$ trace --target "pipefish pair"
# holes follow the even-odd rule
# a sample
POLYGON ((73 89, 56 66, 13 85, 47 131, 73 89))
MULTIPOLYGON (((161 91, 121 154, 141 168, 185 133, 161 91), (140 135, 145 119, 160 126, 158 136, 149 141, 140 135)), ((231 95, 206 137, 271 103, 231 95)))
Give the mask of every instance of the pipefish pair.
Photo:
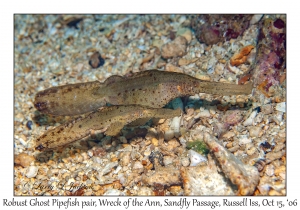
POLYGON ((172 118, 181 114, 181 110, 162 109, 168 102, 178 97, 189 96, 199 93, 203 93, 223 95, 235 95, 250 94, 252 90, 252 83, 250 82, 244 85, 231 84, 215 82, 203 81, 187 74, 155 70, 148 70, 143 72, 139 72, 127 77, 123 77, 116 75, 110 77, 102 83, 98 81, 65 85, 54 87, 41 91, 36 94, 34 105, 37 110, 46 114, 72 116, 93 112, 84 118, 81 117, 48 131, 36 140, 36 149, 51 149, 73 142, 89 135, 92 130, 96 130, 112 136, 117 135, 124 126, 139 119, 162 118, 172 118), (98 110, 98 109, 110 103, 113 106, 98 110))

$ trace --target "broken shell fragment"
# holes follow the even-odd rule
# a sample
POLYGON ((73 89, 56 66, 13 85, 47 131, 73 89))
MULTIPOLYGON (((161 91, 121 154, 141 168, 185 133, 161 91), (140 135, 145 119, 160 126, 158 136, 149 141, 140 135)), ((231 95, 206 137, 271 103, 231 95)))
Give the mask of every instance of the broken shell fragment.
POLYGON ((213 152, 220 164, 223 172, 229 178, 233 184, 237 185, 238 189, 238 195, 252 195, 254 192, 259 181, 259 174, 257 168, 253 166, 245 165, 231 153, 220 144, 215 137, 212 136, 208 133, 204 133, 204 141, 213 152))

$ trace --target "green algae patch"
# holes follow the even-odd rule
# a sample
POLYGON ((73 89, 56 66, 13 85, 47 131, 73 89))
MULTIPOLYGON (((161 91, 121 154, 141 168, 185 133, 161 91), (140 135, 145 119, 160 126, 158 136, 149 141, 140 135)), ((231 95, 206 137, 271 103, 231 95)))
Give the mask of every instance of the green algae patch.
POLYGON ((198 141, 188 142, 187 143, 187 147, 186 145, 187 149, 191 150, 189 149, 191 149, 203 155, 207 155, 209 152, 209 150, 206 145, 202 140, 196 140, 198 141))

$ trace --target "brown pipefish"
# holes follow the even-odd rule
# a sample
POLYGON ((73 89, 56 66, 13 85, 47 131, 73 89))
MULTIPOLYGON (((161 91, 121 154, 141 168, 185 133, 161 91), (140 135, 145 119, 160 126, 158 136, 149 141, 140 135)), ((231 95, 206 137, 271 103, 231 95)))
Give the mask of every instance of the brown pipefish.
POLYGON ((235 95, 250 94, 252 89, 252 83, 250 82, 245 85, 241 85, 204 81, 186 74, 155 70, 149 70, 144 72, 134 73, 131 77, 111 76, 102 83, 98 81, 65 85, 51 88, 41 91, 36 94, 34 106, 41 112, 53 115, 76 115, 94 111, 108 103, 114 105, 123 105, 136 104, 156 108, 161 108, 174 98, 194 95, 198 93, 203 93, 223 95, 235 95))
POLYGON ((36 149, 41 151, 47 149, 53 149, 70 143, 88 136, 90 135, 91 131, 104 132, 106 135, 113 136, 117 135, 124 126, 141 119, 161 118, 165 119, 172 118, 176 116, 180 116, 182 110, 178 109, 177 110, 157 108, 152 108, 136 105, 129 105, 127 106, 114 106, 106 107, 96 112, 94 112, 85 117, 79 117, 74 120, 49 130, 41 136, 36 140, 36 149))

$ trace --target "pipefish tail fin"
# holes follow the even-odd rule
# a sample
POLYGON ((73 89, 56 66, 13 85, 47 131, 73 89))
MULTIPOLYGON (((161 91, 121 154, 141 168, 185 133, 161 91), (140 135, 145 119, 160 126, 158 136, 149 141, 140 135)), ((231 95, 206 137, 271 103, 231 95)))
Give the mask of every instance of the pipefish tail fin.
POLYGON ((253 83, 251 82, 246 83, 248 84, 242 85, 235 84, 216 82, 211 82, 201 81, 200 83, 199 81, 199 86, 200 92, 204 92, 209 94, 228 95, 246 95, 251 94, 253 87, 253 83), (203 91, 200 90, 204 89, 203 90, 203 91))
POLYGON ((93 82, 79 83, 75 84, 71 84, 60 86, 54 87, 38 92, 35 97, 34 105, 37 110, 41 112, 46 114, 57 115, 63 115, 68 116, 77 115, 93 111, 106 104, 105 98, 100 96, 96 97, 93 97, 93 91, 95 88, 99 88, 103 85, 99 82, 95 81, 93 82))

